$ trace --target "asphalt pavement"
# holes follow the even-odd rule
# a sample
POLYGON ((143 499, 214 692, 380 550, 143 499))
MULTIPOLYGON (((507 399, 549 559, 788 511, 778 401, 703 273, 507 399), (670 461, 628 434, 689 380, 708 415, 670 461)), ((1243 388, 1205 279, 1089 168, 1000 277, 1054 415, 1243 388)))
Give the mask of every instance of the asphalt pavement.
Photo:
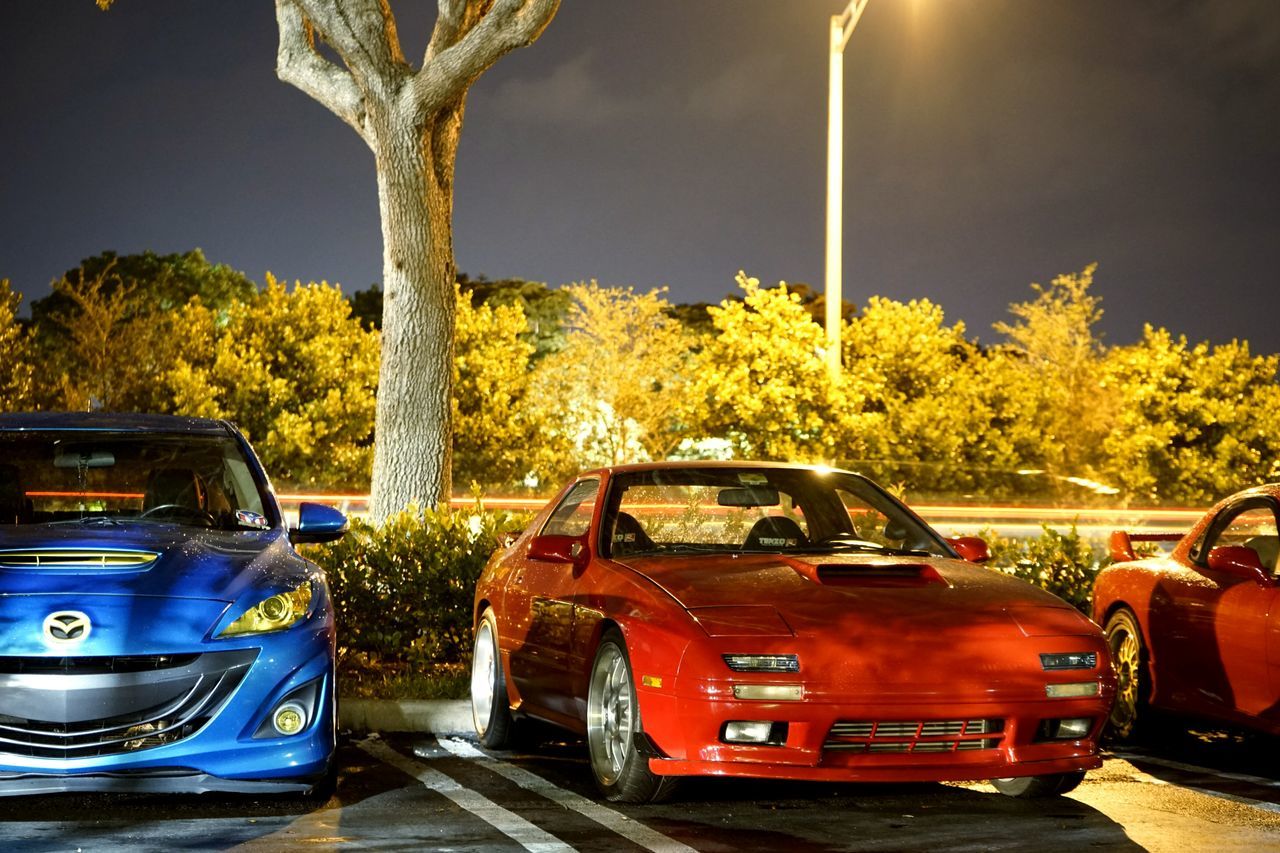
POLYGON ((342 766, 336 792, 325 801, 233 796, 65 795, 0 799, 0 849, 7 851, 297 850, 638 851, 729 853, 782 850, 791 853, 816 851, 1125 850, 1280 850, 1280 750, 1273 739, 1179 724, 1146 745, 1121 747, 1070 796, 1028 802, 1004 797, 985 784, 843 785, 708 779, 688 780, 669 804, 627 807, 603 802, 595 793, 581 740, 543 729, 520 751, 485 752, 470 737, 440 734, 357 735, 344 738, 338 755, 342 766))

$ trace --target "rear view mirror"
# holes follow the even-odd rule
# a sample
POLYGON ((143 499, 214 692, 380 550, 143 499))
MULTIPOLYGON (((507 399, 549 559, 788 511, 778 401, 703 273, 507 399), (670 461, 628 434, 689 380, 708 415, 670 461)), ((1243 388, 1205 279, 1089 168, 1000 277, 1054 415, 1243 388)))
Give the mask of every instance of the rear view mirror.
POLYGON ((766 487, 744 487, 740 488, 726 488, 719 491, 717 497, 717 501, 720 506, 739 508, 771 507, 780 505, 780 496, 777 489, 766 487))
POLYGON ((86 468, 100 468, 111 467, 115 465, 115 455, 109 451, 69 448, 57 450, 54 460, 54 468, 69 468, 73 469, 86 468))

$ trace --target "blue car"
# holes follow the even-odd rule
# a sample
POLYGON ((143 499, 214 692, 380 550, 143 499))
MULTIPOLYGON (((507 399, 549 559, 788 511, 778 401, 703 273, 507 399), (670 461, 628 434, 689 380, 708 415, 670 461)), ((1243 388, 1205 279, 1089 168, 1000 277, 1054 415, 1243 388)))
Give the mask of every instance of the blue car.
POLYGON ((335 636, 333 612, 324 574, 294 550, 297 543, 333 541, 347 529, 341 512, 316 504, 302 504, 296 529, 287 528, 264 471, 243 436, 227 422, 163 416, 53 413, 0 415, 0 795, 73 791, 311 793, 331 782, 335 744, 335 636))

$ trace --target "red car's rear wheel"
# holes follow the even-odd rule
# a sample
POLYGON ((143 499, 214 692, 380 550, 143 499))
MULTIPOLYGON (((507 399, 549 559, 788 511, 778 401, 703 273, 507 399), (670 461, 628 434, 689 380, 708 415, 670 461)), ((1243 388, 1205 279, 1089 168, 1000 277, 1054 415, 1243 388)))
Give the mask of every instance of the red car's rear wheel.
POLYGON ((1121 608, 1108 619, 1105 632, 1117 678, 1117 690, 1109 721, 1112 732, 1120 739, 1132 737, 1141 715, 1146 709, 1150 688, 1150 683, 1141 631, 1135 616, 1130 610, 1121 608))
POLYGON ((488 748, 500 748, 508 744, 513 723, 498 644, 496 618, 491 607, 484 612, 477 628, 473 653, 470 689, 473 721, 480 742, 488 748))

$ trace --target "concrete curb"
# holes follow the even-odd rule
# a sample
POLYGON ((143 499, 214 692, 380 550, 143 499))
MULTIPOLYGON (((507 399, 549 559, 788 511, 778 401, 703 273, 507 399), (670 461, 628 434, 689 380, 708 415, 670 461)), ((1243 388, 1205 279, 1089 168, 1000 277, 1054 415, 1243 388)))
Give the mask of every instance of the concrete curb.
POLYGON ((470 703, 465 700, 398 700, 340 699, 338 704, 340 728, 359 733, 368 732, 429 732, 439 734, 468 734, 474 732, 470 703))

